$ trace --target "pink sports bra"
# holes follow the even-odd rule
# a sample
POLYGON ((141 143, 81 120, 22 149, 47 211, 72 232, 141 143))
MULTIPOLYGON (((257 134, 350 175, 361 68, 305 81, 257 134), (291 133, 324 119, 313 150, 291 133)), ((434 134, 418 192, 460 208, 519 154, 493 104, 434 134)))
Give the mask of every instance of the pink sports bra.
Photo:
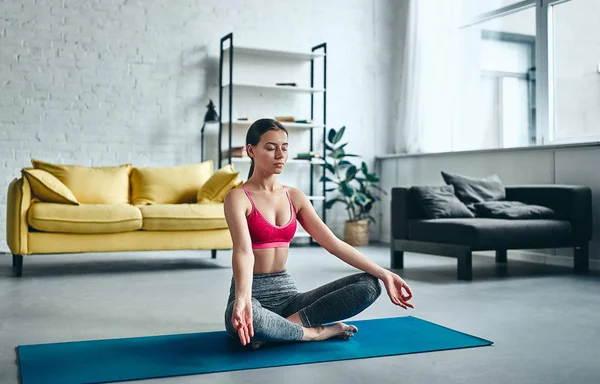
POLYGON ((296 221, 296 211, 286 187, 286 193, 290 206, 291 213, 289 222, 282 226, 277 226, 270 223, 256 207, 248 191, 242 185, 242 188, 246 194, 252 205, 252 211, 247 217, 248 226, 253 249, 272 248, 288 248, 291 241, 295 234, 297 226, 296 221))

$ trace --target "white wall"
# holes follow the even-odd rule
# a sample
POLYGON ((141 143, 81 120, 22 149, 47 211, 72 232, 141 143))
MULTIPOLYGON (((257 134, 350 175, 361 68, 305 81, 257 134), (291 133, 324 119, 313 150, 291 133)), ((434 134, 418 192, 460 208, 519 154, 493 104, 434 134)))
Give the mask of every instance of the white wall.
MULTIPOLYGON (((101 0, 46 0, 24 1, 14 0, 0 7, 0 129, 0 210, 5 212, 7 186, 33 158, 53 162, 89 165, 111 165, 130 162, 138 166, 185 164, 200 161, 199 133, 208 98, 218 102, 217 83, 219 39, 233 31, 236 44, 279 49, 304 50, 322 42, 328 42, 328 122, 331 127, 347 126, 348 150, 360 153, 371 165, 375 155, 383 152, 386 135, 373 136, 372 132, 389 126, 388 95, 394 88, 389 82, 396 63, 392 62, 391 48, 401 46, 396 12, 402 12, 403 0, 271 1, 267 0, 233 1, 204 0, 152 1, 101 0)), ((330 224, 340 236, 344 217, 329 212, 330 224)), ((0 251, 7 251, 3 219, 0 223, 0 251)))
MULTIPOLYGON (((505 185, 532 184, 566 184, 587 186, 592 189, 593 223, 593 237, 590 243, 591 266, 600 270, 600 205, 600 179, 597 175, 597 165, 600 160, 600 142, 585 146, 575 147, 571 146, 559 147, 536 147, 514 150, 494 150, 422 155, 410 155, 393 158, 383 158, 378 161, 383 177, 382 187, 388 191, 395 186, 434 185, 445 184, 440 174, 442 170, 480 178, 496 173, 505 185)), ((548 256, 545 260, 549 263, 570 265, 571 249, 560 249, 558 250, 540 250, 548 256)), ((387 244, 390 240, 390 209, 383 209, 381 217, 381 240, 387 244)), ((392 201, 388 196, 383 205, 389 207, 392 201)))

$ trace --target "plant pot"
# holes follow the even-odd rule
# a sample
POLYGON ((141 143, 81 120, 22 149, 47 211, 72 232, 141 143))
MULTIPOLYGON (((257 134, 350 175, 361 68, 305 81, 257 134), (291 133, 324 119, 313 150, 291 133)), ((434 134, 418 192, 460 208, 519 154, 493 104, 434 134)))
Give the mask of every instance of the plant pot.
POLYGON ((344 224, 344 241, 350 245, 355 246, 367 246, 369 241, 369 220, 365 219, 366 220, 350 221, 346 221, 344 224))

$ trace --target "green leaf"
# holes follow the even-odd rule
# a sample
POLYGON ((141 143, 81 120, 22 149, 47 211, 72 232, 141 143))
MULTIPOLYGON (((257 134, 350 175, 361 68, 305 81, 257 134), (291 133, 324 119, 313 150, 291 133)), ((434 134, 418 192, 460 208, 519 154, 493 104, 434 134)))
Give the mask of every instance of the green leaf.
POLYGON ((326 209, 331 209, 334 204, 338 202, 345 203, 346 203, 345 200, 337 198, 336 199, 330 200, 327 201, 325 205, 326 209))
POLYGON ((352 154, 344 154, 343 158, 344 157, 360 157, 360 155, 352 154))
POLYGON ((331 128, 328 134, 328 140, 333 144, 335 144, 333 140, 336 135, 336 132, 334 128, 331 128))
POLYGON ((368 197, 363 193, 360 193, 360 192, 355 195, 355 201, 362 206, 365 206, 369 201, 368 197))
POLYGON ((333 144, 337 144, 341 139, 343 135, 345 130, 345 126, 342 126, 339 131, 334 135, 333 139, 329 138, 332 143, 333 144))
POLYGON ((337 159, 341 158, 345 156, 344 150, 339 148, 336 148, 330 155, 331 158, 337 159))
POLYGON ((357 170, 356 166, 353 165, 349 167, 346 172, 346 182, 348 182, 352 180, 355 176, 357 172, 357 170))
POLYGON ((325 148, 330 151, 332 151, 335 149, 328 144, 329 143, 325 143, 325 148))
POLYGON ((325 165, 326 169, 330 171, 333 175, 334 174, 336 173, 334 168, 332 164, 330 163, 326 163, 325 165))
POLYGON ((354 165, 350 162, 346 160, 341 160, 340 162, 339 160, 338 166, 351 166, 354 165))
POLYGON ((372 182, 379 182, 379 178, 374 174, 366 174, 366 177, 367 181, 372 182))
POLYGON ((373 216, 369 215, 368 214, 368 218, 371 222, 376 223, 376 220, 373 216))
POLYGON ((367 164, 363 161, 361 165, 361 169, 364 174, 367 175, 368 173, 368 171, 367 164))
POLYGON ((347 147, 348 143, 345 143, 341 145, 337 148, 342 148, 343 149, 346 145, 347 147))
POLYGON ((338 189, 336 188, 329 188, 324 191, 328 192, 332 192, 338 189))
POLYGON ((345 196, 351 198, 354 194, 354 189, 352 186, 345 182, 340 182, 340 189, 345 196))
POLYGON ((321 182, 325 181, 328 182, 333 182, 335 181, 325 176, 323 176, 318 180, 321 182))

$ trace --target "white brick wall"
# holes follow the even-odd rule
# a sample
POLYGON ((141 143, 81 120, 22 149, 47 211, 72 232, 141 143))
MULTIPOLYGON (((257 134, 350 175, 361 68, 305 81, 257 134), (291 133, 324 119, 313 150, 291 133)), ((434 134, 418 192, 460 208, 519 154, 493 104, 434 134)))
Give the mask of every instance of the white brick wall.
MULTIPOLYGON (((31 157, 53 162, 89 165, 112 165, 130 162, 137 166, 185 164, 199 161, 199 131, 208 98, 218 102, 217 83, 219 39, 233 31, 236 44, 299 50, 305 50, 324 41, 328 42, 328 122, 336 128, 344 124, 348 127, 349 150, 359 152, 371 162, 375 154, 383 152, 385 139, 366 144, 367 132, 378 127, 385 127, 389 120, 381 104, 389 90, 390 44, 396 37, 386 30, 393 22, 394 0, 278 1, 256 0, 179 0, 175 1, 77 0, 11 0, 0 5, 0 210, 5 212, 7 186, 12 179, 20 176, 20 169, 29 166, 31 157)), ((341 233, 343 215, 328 214, 335 231, 341 233)), ((0 251, 6 251, 5 220, 0 220, 0 251)))

